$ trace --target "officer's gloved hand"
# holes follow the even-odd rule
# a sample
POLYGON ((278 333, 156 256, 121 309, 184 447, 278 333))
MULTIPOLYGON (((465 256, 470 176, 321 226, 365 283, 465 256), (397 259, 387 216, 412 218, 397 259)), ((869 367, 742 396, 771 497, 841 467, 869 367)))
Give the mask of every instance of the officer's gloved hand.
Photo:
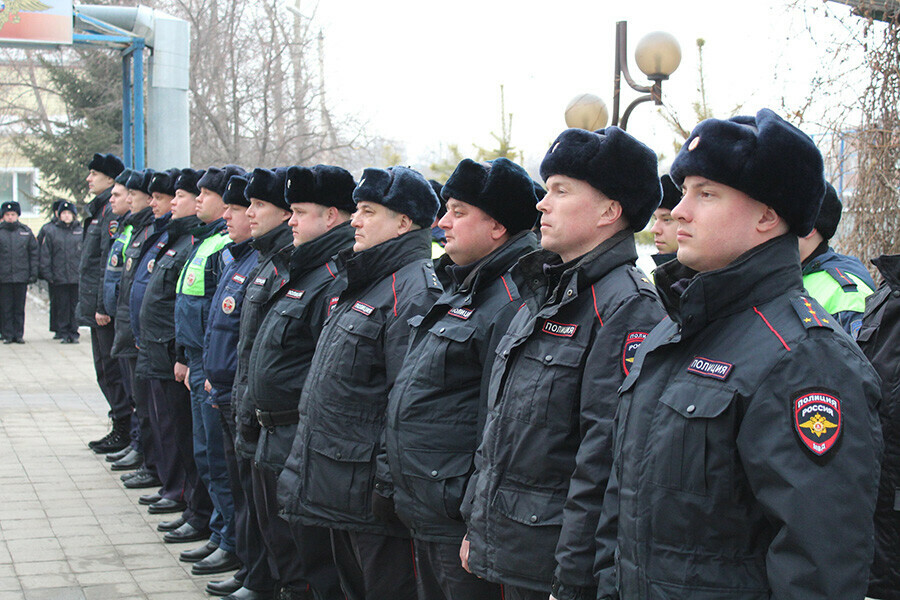
POLYGON ((398 525, 402 525, 396 514, 395 509, 394 501, 392 497, 388 497, 381 495, 376 489, 372 496, 372 511, 375 517, 386 524, 398 525))

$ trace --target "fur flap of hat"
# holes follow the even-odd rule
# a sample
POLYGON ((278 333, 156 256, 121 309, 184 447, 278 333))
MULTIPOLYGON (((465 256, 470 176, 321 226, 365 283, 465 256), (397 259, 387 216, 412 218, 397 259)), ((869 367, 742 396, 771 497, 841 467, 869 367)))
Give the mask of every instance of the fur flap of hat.
POLYGON ((407 167, 395 166, 386 169, 374 168, 366 168, 353 194, 354 203, 366 201, 382 205, 396 212, 407 215, 415 224, 423 228, 431 228, 439 207, 439 201, 432 186, 419 172, 407 167))
POLYGON ((224 191, 222 195, 222 199, 225 204, 232 204, 245 207, 249 207, 250 203, 248 198, 244 195, 249 179, 248 175, 245 173, 233 175, 229 178, 224 191))
POLYGON ((113 154, 107 154, 95 153, 88 165, 89 169, 102 173, 113 179, 119 176, 125 167, 121 159, 117 156, 113 154))
POLYGON ((310 168, 299 166, 290 167, 287 171, 285 186, 285 197, 288 203, 310 202, 324 206, 333 207, 346 212, 352 212, 356 209, 352 196, 356 183, 351 173, 342 167, 320 164, 310 168))
POLYGON ((772 207, 788 224, 792 232, 799 236, 806 236, 814 226, 825 191, 824 169, 822 155, 810 137, 769 109, 762 109, 754 116, 738 116, 727 120, 707 119, 696 126, 673 162, 670 173, 674 182, 680 186, 687 176, 699 176, 741 191, 751 198, 772 207))
POLYGON ((152 195, 152 193, 160 193, 164 195, 171 196, 175 196, 175 182, 180 173, 179 169, 173 168, 163 172, 157 172, 152 175, 148 188, 148 192, 152 195))
POLYGON ((461 161, 442 189, 442 196, 447 200, 453 198, 479 208, 503 225, 511 235, 533 227, 539 213, 535 207, 538 202, 534 182, 525 169, 505 158, 498 158, 488 163, 480 163, 467 158, 461 161))
POLYGON ((665 174, 660 177, 663 193, 662 201, 659 208, 667 209, 671 211, 681 201, 682 195, 680 187, 675 184, 669 174, 665 174))
POLYGON ((620 203, 630 227, 635 232, 644 228, 662 199, 662 190, 657 170, 658 160, 654 151, 620 128, 612 126, 594 132, 573 128, 563 131, 552 144, 541 164, 540 173, 545 182, 553 175, 561 175, 584 181, 607 197, 620 203))
POLYGON ((0 216, 4 215, 8 212, 14 212, 21 217, 21 208, 19 202, 15 201, 7 201, 0 204, 0 216))
POLYGON ((842 203, 835 188, 830 183, 826 182, 826 189, 821 206, 815 224, 815 229, 822 235, 824 239, 829 240, 834 236, 842 216, 842 203))
POLYGON ((247 172, 243 168, 236 165, 227 165, 221 168, 215 167, 209 167, 197 183, 197 188, 205 188, 221 196, 223 196, 227 184, 230 178, 235 175, 243 175, 247 172))
POLYGON ((183 190, 188 193, 196 196, 200 194, 198 183, 205 173, 205 170, 195 170, 188 168, 182 168, 175 182, 175 190, 183 190))
POLYGON ((290 206, 286 201, 284 192, 287 169, 283 168, 277 168, 273 170, 261 168, 255 168, 250 176, 245 191, 245 195, 248 200, 255 198, 272 204, 290 212, 290 206))

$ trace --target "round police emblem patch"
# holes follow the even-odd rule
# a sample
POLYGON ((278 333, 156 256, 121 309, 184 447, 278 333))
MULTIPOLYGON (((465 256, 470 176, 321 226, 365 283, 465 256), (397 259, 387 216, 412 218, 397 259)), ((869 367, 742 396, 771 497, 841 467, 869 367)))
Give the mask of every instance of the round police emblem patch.
POLYGON ((132 266, 133 261, 131 257, 127 258, 125 264, 125 269, 126 271, 130 271, 132 266))
POLYGON ((117 254, 113 254, 110 258, 110 265, 115 268, 118 264, 118 256, 117 254))
POLYGON ((622 353, 622 365, 623 371, 626 376, 630 373, 631 368, 634 362, 637 351, 641 344, 647 337, 648 333, 637 331, 627 333, 625 340, 622 353))
POLYGON ((235 310, 236 304, 234 297, 228 296, 223 299, 222 304, 222 311, 226 314, 231 314, 235 310))
POLYGON ((792 403, 794 425, 795 431, 805 446, 817 456, 821 456, 830 450, 837 442, 842 430, 841 407, 840 401, 834 394, 822 391, 813 391, 805 393, 794 399, 792 403))
POLYGON ((151 259, 148 263, 147 268, 148 273, 152 273, 154 268, 155 263, 155 259, 151 259))
POLYGON ((185 281, 186 285, 191 286, 195 282, 196 278, 195 273, 191 272, 186 275, 185 281))

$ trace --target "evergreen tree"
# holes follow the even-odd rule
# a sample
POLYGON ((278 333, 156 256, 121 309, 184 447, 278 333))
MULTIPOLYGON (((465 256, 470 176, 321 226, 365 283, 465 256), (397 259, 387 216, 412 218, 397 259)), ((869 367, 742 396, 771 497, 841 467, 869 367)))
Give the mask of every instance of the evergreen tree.
POLYGON ((49 206, 56 197, 63 197, 83 205, 86 199, 87 189, 85 181, 86 166, 95 152, 122 154, 121 63, 113 53, 99 52, 95 49, 73 50, 73 54, 57 64, 41 57, 40 68, 46 71, 50 87, 58 93, 66 109, 66 115, 57 118, 46 114, 34 114, 25 118, 25 132, 16 142, 19 149, 41 173, 37 203, 45 207, 49 206))

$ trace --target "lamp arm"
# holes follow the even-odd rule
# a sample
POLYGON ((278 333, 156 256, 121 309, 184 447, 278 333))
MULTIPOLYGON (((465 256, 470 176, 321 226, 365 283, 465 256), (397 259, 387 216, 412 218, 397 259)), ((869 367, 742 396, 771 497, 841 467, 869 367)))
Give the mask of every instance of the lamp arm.
POLYGON ((647 94, 639 97, 630 103, 627 107, 621 119, 619 126, 622 130, 627 130, 627 123, 631 113, 637 105, 646 102, 656 100, 652 94, 647 94))

